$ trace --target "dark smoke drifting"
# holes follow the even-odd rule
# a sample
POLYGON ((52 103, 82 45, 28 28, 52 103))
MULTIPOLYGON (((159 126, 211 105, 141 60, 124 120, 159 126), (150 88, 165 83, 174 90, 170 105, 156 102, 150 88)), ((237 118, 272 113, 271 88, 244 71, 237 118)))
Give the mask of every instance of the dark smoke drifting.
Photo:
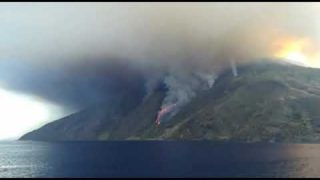
MULTIPOLYGON (((117 81, 113 80, 108 84, 92 83, 96 81, 103 81, 107 75, 101 72, 96 74, 97 64, 99 70, 107 69, 120 74, 130 68, 138 70, 144 75, 146 80, 145 87, 147 92, 144 99, 148 98, 160 82, 164 83, 168 89, 160 110, 174 104, 168 113, 168 119, 173 116, 200 91, 213 88, 215 79, 223 69, 232 67, 234 76, 238 76, 236 65, 247 63, 266 57, 272 57, 275 49, 274 42, 280 39, 290 37, 307 38, 313 40, 315 47, 319 47, 320 37, 318 20, 320 16, 320 3, 315 3, 3 3, 0 7, 0 22, 2 26, 0 33, 2 43, 0 43, 0 61, 6 61, 15 60, 27 62, 35 67, 47 67, 44 71, 51 72, 61 68, 70 71, 73 76, 80 81, 85 81, 90 87, 90 92, 96 92, 93 85, 102 86, 109 86, 117 81), (113 70, 111 62, 116 59, 127 67, 122 70, 113 70), (92 79, 86 79, 82 69, 90 70, 92 79)), ((39 87, 30 93, 40 94, 44 97, 55 96, 56 92, 60 92, 59 86, 50 87, 50 95, 46 94, 48 88, 44 88, 41 83, 45 82, 46 76, 42 76, 39 87)), ((15 86, 15 81, 10 78, 12 85, 8 84, 8 88, 21 87, 20 91, 24 91, 24 86, 15 86)), ((76 106, 78 97, 68 101, 68 105, 76 106)), ((131 82, 122 76, 121 82, 131 82)), ((54 82, 61 82, 55 77, 64 78, 59 76, 54 76, 54 82)), ((82 87, 78 86, 77 92, 81 92, 82 87)), ((104 92, 103 88, 97 92, 104 92)), ((101 95, 94 98, 99 99, 101 95)))

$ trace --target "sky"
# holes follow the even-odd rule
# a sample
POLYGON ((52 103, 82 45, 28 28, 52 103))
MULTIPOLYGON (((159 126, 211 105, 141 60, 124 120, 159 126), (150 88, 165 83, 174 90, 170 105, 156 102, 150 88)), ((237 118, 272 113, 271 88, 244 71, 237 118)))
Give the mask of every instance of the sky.
POLYGON ((66 3, 43 2, 39 3, 27 2, 5 3, 0 3, 0 139, 14 139, 44 124, 102 101, 124 89, 146 82, 147 91, 152 90, 152 85, 158 77, 166 76, 165 81, 170 89, 164 104, 171 103, 172 99, 188 99, 199 86, 193 72, 202 77, 215 77, 220 70, 228 66, 231 58, 238 63, 245 63, 253 61, 257 58, 270 57, 290 58, 310 66, 320 66, 318 59, 320 43, 320 3, 314 3, 132 3, 90 2, 66 3))

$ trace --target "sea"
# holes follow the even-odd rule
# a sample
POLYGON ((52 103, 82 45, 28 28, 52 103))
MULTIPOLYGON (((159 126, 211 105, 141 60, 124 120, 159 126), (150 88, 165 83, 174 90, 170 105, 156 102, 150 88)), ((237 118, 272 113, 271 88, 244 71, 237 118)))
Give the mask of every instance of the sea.
POLYGON ((133 177, 137 178, 180 177, 275 177, 320 177, 320 144, 288 144, 266 143, 220 143, 208 141, 116 141, 96 142, 92 141, 58 142, 16 141, 5 141, 0 143, 0 177, 18 177, 27 178, 42 177, 46 178, 51 177, 55 177, 59 178, 64 177, 93 177, 97 178, 104 177, 133 177))

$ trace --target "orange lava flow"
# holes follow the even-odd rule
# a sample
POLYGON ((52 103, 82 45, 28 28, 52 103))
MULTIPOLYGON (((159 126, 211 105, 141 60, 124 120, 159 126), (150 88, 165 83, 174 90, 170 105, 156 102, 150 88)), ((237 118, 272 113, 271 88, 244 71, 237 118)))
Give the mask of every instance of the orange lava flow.
POLYGON ((160 125, 161 121, 160 121, 163 116, 164 115, 172 110, 172 108, 176 106, 176 104, 172 104, 167 106, 161 107, 161 109, 158 113, 156 120, 156 124, 159 125, 160 125))

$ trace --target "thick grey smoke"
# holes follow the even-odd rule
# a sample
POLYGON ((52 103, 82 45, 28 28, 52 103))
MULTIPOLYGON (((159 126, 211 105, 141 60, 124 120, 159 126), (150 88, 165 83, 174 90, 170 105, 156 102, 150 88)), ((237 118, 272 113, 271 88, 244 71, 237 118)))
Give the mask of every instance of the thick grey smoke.
MULTIPOLYGON (((151 94, 159 81, 163 80, 168 89, 167 95, 163 102, 164 106, 171 103, 185 104, 201 90, 212 87, 215 78, 222 69, 230 66, 230 59, 234 59, 234 64, 246 63, 262 57, 272 57, 275 49, 274 42, 287 37, 307 38, 312 40, 315 48, 320 48, 320 25, 318 20, 320 16, 320 3, 314 3, 158 3, 102 3, 1 3, 0 10, 0 21, 1 25, 0 34, 0 61, 26 61, 37 66, 44 66, 48 69, 56 69, 62 67, 75 70, 80 77, 82 69, 90 69, 91 66, 112 69, 110 59, 118 59, 122 63, 144 72, 146 79, 147 97, 151 94)), ((95 67, 90 70, 95 71, 95 67)))
POLYGON ((319 46, 319 25, 318 20, 320 7, 320 3, 104 3, 2 3, 0 7, 0 21, 2 25, 0 33, 2 42, 0 46, 1 51, 0 58, 19 59, 28 60, 44 64, 76 64, 87 59, 101 59, 105 60, 116 57, 124 59, 133 64, 155 66, 165 68, 169 66, 180 66, 180 69, 196 64, 198 66, 222 66, 227 63, 226 57, 232 56, 236 61, 264 56, 270 56, 273 44, 276 40, 288 36, 306 37, 310 38, 319 46))

